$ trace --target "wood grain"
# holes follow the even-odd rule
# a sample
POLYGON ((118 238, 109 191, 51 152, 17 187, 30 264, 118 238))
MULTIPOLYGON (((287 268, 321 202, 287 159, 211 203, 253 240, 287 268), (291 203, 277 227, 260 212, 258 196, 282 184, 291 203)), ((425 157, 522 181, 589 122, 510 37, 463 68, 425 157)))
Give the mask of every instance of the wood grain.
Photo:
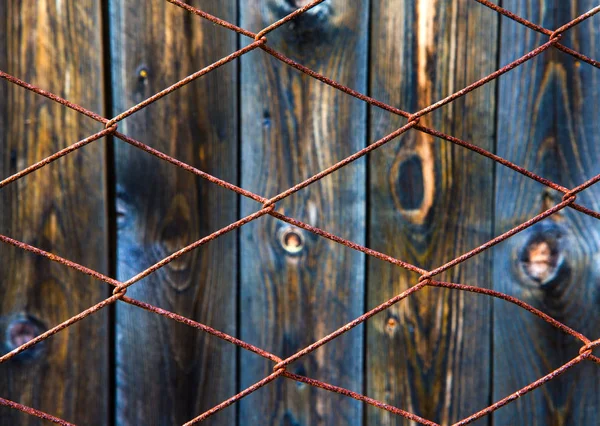
MULTIPOLYGON (((116 420, 119 425, 154 425, 181 424, 235 394, 236 350, 234 346, 194 329, 120 303, 117 310, 116 327, 116 420)), ((125 280, 175 251, 237 220, 237 195, 121 142, 115 144, 117 199, 117 276, 125 280)), ((110 6, 113 114, 119 113, 183 78, 236 50, 236 35, 164 1, 150 0, 139 2, 112 0, 110 6)), ((124 120, 119 126, 122 132, 211 174, 232 182, 237 181, 237 87, 236 64, 232 63, 195 81, 124 120)), ((235 231, 171 263, 131 288, 130 295, 232 334, 236 334, 236 236, 235 231)), ((191 4, 230 21, 236 21, 236 1, 196 1, 191 4)), ((229 410, 211 418, 209 424, 235 424, 235 410, 229 410)))
MULTIPOLYGON (((105 177, 105 141, 99 140, 2 189, 0 213, 0 232, 105 273, 107 268, 105 177)), ((9 1, 0 3, 0 69, 100 113, 104 105, 99 1, 83 0, 78 2, 50 1, 9 1)), ((77 424, 104 425, 108 420, 109 395, 108 380, 108 312, 104 310, 41 343, 0 366, 0 385, 2 396, 47 412, 77 424)), ((2 354, 98 302, 110 293, 105 284, 52 262, 3 244, 0 248, 0 327, 2 338, 2 354)), ((44 98, 2 81, 0 85, 0 175, 4 178, 49 155, 102 129, 101 124, 44 98)), ((8 425, 38 425, 40 420, 3 406, 0 410, 0 423, 8 425)))
MULTIPOLYGON (((461 419, 510 394, 576 356, 581 344, 516 306, 479 295, 435 288, 425 289, 288 367, 290 371, 359 392, 445 425, 461 419)), ((119 123, 119 130, 198 168, 269 198, 402 126, 406 120, 367 105, 302 74, 258 50, 203 77, 119 123)), ((416 283, 418 276, 265 216, 190 253, 133 286, 127 294, 237 336, 284 358, 416 283)), ((272 363, 194 329, 119 302, 115 310, 115 342, 110 341, 109 309, 99 312, 0 366, 0 395, 82 425, 180 425, 271 373, 272 363)), ((430 270, 558 203, 562 196, 515 172, 452 144, 413 130, 276 205, 277 210, 348 239, 430 270)), ((107 187, 106 141, 101 139, 0 190, 0 232, 106 273, 109 269, 108 210, 116 210, 116 277, 125 280, 180 248, 260 208, 258 204, 205 181, 119 141, 114 141, 114 191, 107 187)), ((548 40, 544 37, 470 0, 329 0, 266 36, 269 45, 326 76, 408 111, 416 111, 472 83, 548 40)), ((113 116, 251 41, 160 0, 108 0, 108 22, 102 22, 101 0, 0 2, 0 69, 102 114, 108 92, 113 116), (104 55, 108 54, 112 85, 104 87, 104 55), (108 25, 110 45, 102 46, 102 26, 108 25)), ((501 78, 424 117, 421 123, 477 144, 562 185, 572 188, 599 172, 600 72, 552 48, 501 78)), ((447 280, 494 289, 518 297, 595 340, 600 334, 600 221, 566 209, 440 276, 447 280)), ((0 245, 0 329, 2 353, 105 298, 110 292, 103 283, 7 245, 0 245)), ((216 425, 403 425, 411 422, 352 399, 280 378, 205 422, 216 425)), ((103 128, 96 121, 0 80, 0 179, 103 128)), ((596 424, 600 397, 600 370, 586 361, 560 377, 473 424, 477 425, 571 426, 596 424)), ((256 32, 310 0, 190 0, 190 4, 234 23, 256 32)), ((556 28, 596 5, 595 1, 504 0, 502 6, 548 28, 556 28)), ((564 33, 563 44, 600 59, 600 18, 595 17, 564 33)), ((0 407, 0 425, 38 425, 44 422, 9 408, 0 407)), ((600 212, 599 184, 578 195, 578 202, 600 212)))
MULTIPOLYGON (((271 217, 266 217, 241 228, 241 338, 281 356, 289 356, 361 314, 364 308, 364 258, 361 254, 301 230, 293 229, 271 217)), ((242 57, 242 186, 265 196, 273 196, 364 147, 366 139, 366 105, 304 75, 260 51, 242 57)), ((324 3, 267 36, 269 45, 300 62, 332 78, 362 91, 366 90, 367 2, 337 0, 324 3)), ((361 425, 363 405, 351 399, 290 381, 280 379, 239 402, 241 424, 327 425, 332 424, 361 425)), ((365 200, 365 160, 360 160, 278 203, 277 210, 356 242, 364 244, 365 200)), ((291 372, 327 381, 360 392, 363 381, 363 333, 360 327, 289 366, 291 372)), ((241 26, 257 31, 303 5, 308 1, 252 0, 241 9, 241 26)), ((274 366, 242 352, 241 365, 241 388, 246 387, 268 375, 274 366)), ((259 208, 254 202, 242 200, 242 213, 247 214, 259 208)))
MULTIPOLYGON (((551 50, 500 79, 498 127, 504 130, 498 134, 498 154, 566 187, 574 187, 600 172, 598 160, 600 139, 597 129, 600 101, 598 70, 559 51, 551 50)), ((567 209, 507 241, 496 249, 494 260, 494 288, 518 297, 593 339, 600 335, 598 250, 600 243, 600 222, 578 212, 567 209)), ((577 355, 581 343, 563 334, 537 318, 501 301, 494 302, 494 399, 500 399, 556 368, 577 355)), ((597 366, 585 363, 494 414, 494 425, 584 425, 597 423, 600 375, 597 366)), ((560 202, 561 196, 507 169, 499 167, 497 171, 496 197, 497 234, 560 202)), ((567 2, 509 0, 503 6, 547 28, 556 28, 598 4, 590 0, 567 2)), ((508 20, 502 20, 501 62, 505 63, 544 42, 547 38, 508 20)), ((563 35, 565 44, 595 58, 600 57, 598 22, 592 18, 563 35)), ((579 195, 578 201, 598 212, 600 188, 596 186, 579 195)))
MULTIPOLYGON (((490 339, 491 301, 480 296, 427 287, 367 322, 366 395, 443 424, 450 424, 486 406, 490 396, 490 339)), ((427 269, 432 269, 489 240, 492 235, 493 192, 493 163, 481 156, 414 130, 372 153, 370 160, 369 247, 427 269)), ((497 15, 471 1, 374 1, 372 7, 371 65, 371 96, 413 113, 451 94, 497 69, 497 15)), ((422 118, 422 123, 492 151, 494 142, 495 86, 493 82, 422 118)), ((374 259, 368 259, 367 306, 375 306, 417 283, 418 275, 374 259)), ((484 253, 440 276, 448 280, 489 287, 491 274, 489 253, 484 253)), ((407 121, 373 107, 371 114, 370 139, 377 139, 399 128, 407 121)), ((386 411, 367 407, 368 425, 397 425, 411 423, 386 411)), ((475 424, 488 424, 486 419, 475 424)))

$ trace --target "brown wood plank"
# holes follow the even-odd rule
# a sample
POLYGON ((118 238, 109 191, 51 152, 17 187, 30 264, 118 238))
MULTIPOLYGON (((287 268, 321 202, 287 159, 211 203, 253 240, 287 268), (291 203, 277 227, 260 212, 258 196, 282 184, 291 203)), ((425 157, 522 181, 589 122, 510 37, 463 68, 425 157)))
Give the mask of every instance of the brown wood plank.
MULTIPOLYGON (((559 51, 551 50, 505 76, 500 80, 498 154, 566 187, 574 187, 600 172, 600 138, 597 121, 600 111, 600 71, 559 51)), ((494 288, 518 297, 593 339, 599 336, 598 249, 600 245, 600 222, 581 213, 567 209, 512 238, 496 250, 494 260, 494 288)), ((503 398, 575 357, 582 344, 532 315, 502 301, 495 301, 494 306, 494 400, 503 398)), ((596 425, 600 406, 600 371, 597 365, 584 363, 494 414, 494 425, 596 425)), ((497 171, 496 208, 496 232, 500 233, 559 202, 561 195, 500 166, 497 171)), ((592 0, 571 2, 507 0, 503 2, 506 8, 550 29, 558 27, 598 4, 592 0)), ((545 42, 547 38, 503 17, 501 62, 505 63, 545 42)), ((564 44, 598 59, 600 54, 598 18, 592 18, 564 34, 564 44)), ((579 202, 599 212, 600 187, 596 186, 577 196, 579 202)))
MULTIPOLYGON (((234 346, 194 329, 133 307, 119 304, 116 317, 117 423, 121 425, 170 425, 181 424, 235 394, 236 350, 234 346)), ((119 279, 127 279, 166 256, 237 219, 237 195, 121 142, 115 144, 117 197, 117 274, 119 279)), ((113 114, 119 113, 190 74, 235 51, 237 43, 235 34, 162 0, 131 1, 111 0, 110 7, 113 114)), ((119 126, 122 132, 211 174, 232 182, 237 181, 237 64, 232 63, 195 81, 124 120, 119 126)), ((236 333, 236 236, 234 232, 186 255, 133 286, 128 294, 231 334, 236 333)), ((235 23, 236 1, 193 1, 192 5, 235 23)), ((226 411, 205 422, 209 424, 235 424, 235 411, 226 411)))
MULTIPOLYGON (((241 233, 241 338, 283 357, 289 356, 361 314, 364 308, 364 257, 360 253, 287 225, 271 217, 264 217, 243 227, 241 233), (281 242, 287 234, 287 248, 298 253, 287 252, 281 242)), ((359 150, 366 142, 366 105, 283 64, 260 50, 242 57, 242 186, 265 196, 273 196, 359 150)), ((267 35, 269 45, 317 71, 364 92, 366 87, 368 1, 331 0, 321 4, 291 23, 267 35)), ((305 385, 280 379, 240 401, 240 424, 256 425, 269 424, 302 425, 328 424, 362 425, 362 404, 349 398, 305 385)), ((277 210, 356 242, 365 243, 365 160, 361 159, 278 203, 277 210)), ((289 366, 290 371, 362 392, 363 374, 363 328, 359 327, 289 366)), ((254 0, 240 4, 242 27, 257 31, 308 2, 254 0)), ((242 351, 241 366, 241 389, 268 375, 274 366, 242 351)), ((247 214, 258 209, 257 202, 242 200, 242 213, 247 214)))
MULTIPOLYGON (((490 341, 491 301, 480 296, 433 288, 426 288, 370 320, 367 326, 367 395, 443 424, 450 424, 486 406, 490 395, 490 341)), ((474 153, 417 131, 412 130, 374 153, 370 159, 370 214, 368 246, 426 269, 432 269, 489 240, 492 235, 493 189, 493 162, 474 153)), ((372 13, 371 60, 371 94, 376 98, 409 111, 415 112, 489 74, 497 68, 497 16, 470 0, 449 1, 425 0, 416 2, 374 0, 372 13)), ((492 150, 494 144, 495 83, 491 83, 422 118, 421 123, 492 150)), ((418 275, 381 261, 369 259, 367 306, 375 306, 417 283, 418 275)), ((490 288, 490 254, 484 253, 439 276, 444 279, 490 288)), ((406 120, 374 107, 371 112, 370 139, 377 139, 400 127, 406 120)), ((368 425, 412 424, 385 411, 369 407, 367 413, 368 425)), ((475 424, 488 424, 486 419, 475 424)))
MULTIPOLYGON (((107 273, 107 232, 105 186, 105 140, 99 140, 11 184, 0 191, 0 232, 102 272, 107 273)), ((0 69, 102 114, 104 108, 100 0, 83 0, 78 2, 30 1, 0 2, 0 69)), ((103 310, 8 361, 0 366, 0 395, 78 424, 106 425, 109 417, 108 360, 108 310, 103 310)), ((2 338, 2 354, 98 302, 110 294, 106 285, 51 261, 3 244, 0 248, 0 327, 2 338)), ((103 126, 91 119, 3 80, 0 84, 0 174, 2 179, 81 139, 101 130, 103 126)), ((48 424, 38 419, 5 407, 0 407, 0 423, 8 425, 48 424)))

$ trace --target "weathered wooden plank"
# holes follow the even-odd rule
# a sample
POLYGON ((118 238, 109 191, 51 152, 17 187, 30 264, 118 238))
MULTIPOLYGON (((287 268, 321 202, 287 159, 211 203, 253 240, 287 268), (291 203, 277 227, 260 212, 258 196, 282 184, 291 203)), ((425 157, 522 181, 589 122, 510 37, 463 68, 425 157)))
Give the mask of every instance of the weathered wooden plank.
MULTIPOLYGON (((73 260, 99 271, 107 273, 107 231, 105 189, 105 140, 95 142, 0 190, 0 227, 2 233, 73 260)), ((12 1, 0 3, 0 69, 100 113, 103 109, 100 0, 83 0, 78 2, 52 1, 12 1)), ((109 410, 108 367, 108 311, 104 310, 60 333, 0 366, 0 386, 2 396, 50 413, 78 424, 102 425, 107 423, 109 410)), ((5 245, 0 245, 0 327, 4 353, 98 302, 110 293, 106 285, 48 260, 5 245)), ((2 81, 0 85, 0 175, 4 178, 45 157, 102 129, 101 124, 44 98, 2 81)), ((8 425, 32 425, 46 422, 2 406, 0 410, 0 423, 8 425)))
MULTIPOLYGON (((241 337, 284 358, 308 345, 362 313, 364 296, 364 257, 359 253, 289 226, 268 216, 241 228, 241 337)), ((242 186, 265 196, 272 196, 311 176, 363 147, 366 139, 366 107, 358 101, 304 75, 259 50, 242 57, 242 186)), ((267 36, 269 45, 323 74, 363 91, 366 89, 367 1, 332 0, 316 7, 294 21, 267 36)), ((365 243, 365 161, 361 159, 279 203, 277 210, 359 243, 365 243)), ((279 424, 302 425, 325 424, 361 424, 362 404, 345 397, 281 379, 240 401, 240 424, 279 424)), ((290 371, 327 381, 357 391, 362 391, 363 331, 359 328, 289 366, 290 371)), ((306 3, 302 1, 252 0, 240 8, 242 26, 257 31, 306 3)), ((241 388, 245 387, 268 375, 272 369, 272 363, 257 361, 252 354, 241 353, 241 388)), ((242 200, 242 213, 247 214, 259 208, 255 202, 242 200)))
MULTIPOLYGON (((574 187, 600 171, 600 138, 597 121, 600 111, 599 70, 552 49, 502 78, 500 84, 498 127, 498 154, 566 187, 574 187)), ((598 303, 598 249, 600 245, 600 223, 586 215, 567 209, 511 239, 496 249, 494 260, 494 288, 518 297, 590 337, 597 338, 600 333, 598 303)), ((553 370, 577 355, 581 343, 563 334, 538 318, 502 301, 495 301, 494 306, 494 399, 500 399, 553 370)), ((579 425, 596 424, 600 401, 598 390, 600 372, 595 365, 583 364, 524 397, 494 414, 494 425, 579 425)), ((496 233, 502 232, 560 201, 561 196, 522 176, 500 166, 497 171, 496 198, 496 233)), ((592 0, 569 2, 508 0, 504 2, 504 7, 548 28, 556 28, 596 5, 592 0)), ((507 19, 502 19, 502 64, 545 42, 547 38, 507 19)), ((564 34, 564 43, 595 58, 600 57, 598 19, 592 19, 564 34)), ((598 212, 600 188, 596 186, 578 196, 578 201, 598 212)))
MULTIPOLYGON (((154 425, 181 424, 235 394, 236 347, 189 327, 122 304, 118 306, 116 322, 117 423, 121 425, 154 425)), ((117 236, 118 278, 126 279, 175 251, 237 219, 237 195, 118 141, 115 145, 118 225, 117 236)), ((110 6, 113 112, 117 114, 179 80, 236 50, 236 35, 164 1, 150 0, 139 2, 112 0, 110 6)), ((121 131, 198 168, 233 182, 237 181, 237 65, 233 63, 209 74, 138 112, 120 124, 121 131)), ((236 333, 236 234, 231 233, 177 260, 131 288, 128 294, 232 334, 236 333)), ((236 1, 196 1, 191 4, 235 23, 236 1)), ((208 424, 235 424, 235 411, 230 410, 214 417, 208 424)))
MULTIPOLYGON (((443 424, 449 424, 487 405, 490 394, 490 338, 491 302, 483 297, 440 289, 425 289, 369 321, 367 327, 367 395, 443 424)), ((493 167, 490 161, 462 148, 419 132, 412 130, 374 153, 370 159, 370 199, 369 246, 427 269, 432 269, 491 239, 493 203, 493 167)), ((371 88, 373 97, 409 111, 417 111, 487 75, 497 68, 497 16, 471 1, 374 1, 372 14, 371 61, 371 88)), ((494 141, 495 83, 491 83, 421 119, 421 123, 469 141, 491 151, 494 141)), ((375 306, 417 283, 418 275, 378 260, 368 260, 368 307, 375 306)), ((441 275, 443 279, 490 287, 490 256, 485 253, 441 275)), ((373 107, 371 115, 371 139, 381 138, 407 121, 373 107)), ((369 406, 366 417, 370 425, 411 423, 369 406)))

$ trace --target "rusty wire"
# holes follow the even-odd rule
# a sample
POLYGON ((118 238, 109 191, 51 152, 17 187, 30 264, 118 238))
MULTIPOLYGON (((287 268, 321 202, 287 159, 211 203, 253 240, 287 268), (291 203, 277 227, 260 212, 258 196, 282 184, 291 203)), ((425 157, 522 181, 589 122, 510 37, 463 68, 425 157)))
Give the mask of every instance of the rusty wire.
MULTIPOLYGON (((600 181, 600 174, 572 189, 566 188, 469 142, 457 138, 420 124, 421 117, 487 83, 551 48, 555 48, 600 69, 600 62, 586 56, 560 43, 562 34, 600 11, 599 5, 555 30, 546 29, 486 0, 475 0, 483 5, 533 30, 548 36, 549 40, 521 57, 483 78, 435 103, 412 114, 347 87, 300 64, 268 46, 266 35, 325 0, 314 0, 256 33, 216 17, 179 0, 166 0, 187 11, 252 39, 249 45, 196 72, 110 119, 1 71, 0 78, 43 96, 104 124, 104 129, 67 147, 0 181, 1 188, 71 152, 110 134, 135 147, 207 180, 260 203, 262 207, 255 212, 177 251, 126 281, 121 282, 84 266, 1 234, 0 241, 44 257, 91 276, 114 287, 112 296, 74 316, 0 357, 2 363, 86 317, 109 305, 120 301, 199 329, 274 362, 273 373, 186 423, 191 425, 203 420, 280 377, 304 383, 350 397, 424 425, 440 426, 432 421, 352 391, 311 378, 291 373, 285 369, 288 365, 425 287, 439 287, 482 294, 512 303, 537 316, 558 329, 582 342, 580 353, 568 362, 535 381, 476 413, 455 423, 454 426, 465 425, 492 412, 551 380, 585 359, 600 364, 600 358, 591 352, 600 345, 600 339, 593 340, 528 304, 512 296, 489 289, 462 284, 437 281, 434 277, 559 211, 568 207, 600 219, 600 214, 576 203, 577 194, 600 181), (188 83, 245 54, 258 48, 286 64, 347 94, 370 104, 406 118, 408 123, 393 132, 313 176, 270 198, 256 194, 211 175, 117 131, 118 122, 188 83), (203 324, 153 305, 126 297, 127 288, 182 255, 264 215, 269 215, 335 242, 419 274, 416 284, 310 345, 287 357, 283 358, 203 324), (276 203, 396 138, 411 129, 426 133, 473 151, 563 194, 562 201, 523 223, 441 266, 429 271, 332 234, 276 211, 276 203)), ((1 398, 0 404, 58 424, 73 425, 67 421, 25 405, 1 398)))

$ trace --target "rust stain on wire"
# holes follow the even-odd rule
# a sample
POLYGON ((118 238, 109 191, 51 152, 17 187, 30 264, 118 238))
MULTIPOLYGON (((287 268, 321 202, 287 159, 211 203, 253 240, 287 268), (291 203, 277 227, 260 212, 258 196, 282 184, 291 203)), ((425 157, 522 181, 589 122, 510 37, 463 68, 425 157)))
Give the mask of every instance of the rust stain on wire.
POLYGON ((238 346, 242 348, 255 353, 274 362, 281 362, 281 359, 273 354, 263 350, 257 347, 213 328, 192 320, 188 318, 152 305, 148 303, 143 302, 124 296, 121 300, 132 305, 137 306, 148 311, 168 318, 190 326, 199 329, 238 346))
POLYGON ((575 195, 550 208, 521 224, 498 236, 470 251, 423 275, 429 278, 439 274, 467 260, 472 257, 497 244, 520 232, 525 229, 559 211, 566 207, 575 200, 575 195))
POLYGON ((184 86, 198 78, 230 62, 246 53, 255 49, 266 42, 263 40, 257 40, 249 45, 229 55, 181 80, 141 102, 113 118, 106 123, 107 128, 115 124, 145 107, 150 104, 155 102, 163 97, 184 86))
POLYGON ((11 176, 0 181, 0 188, 1 188, 35 171, 70 153, 90 143, 116 131, 116 126, 111 126, 93 135, 79 141, 49 156, 11 176))
POLYGON ((286 370, 281 369, 272 373, 268 376, 252 385, 241 392, 210 409, 193 419, 185 423, 183 426, 190 426, 202 421, 225 408, 233 404, 244 397, 254 392, 269 383, 281 376, 286 370))
MULTIPOLYGON (((4 363, 18 354, 37 344, 53 335, 96 312, 101 309, 113 303, 124 295, 126 293, 123 292, 117 293, 61 323, 18 347, 4 355, 0 357, 0 364, 4 363)), ((115 289, 119 289, 117 286, 115 289)))
POLYGON ((515 297, 493 290, 485 288, 453 283, 430 280, 430 284, 428 285, 477 293, 505 300, 518 306, 532 313, 567 334, 571 335, 584 343, 582 349, 587 350, 591 348, 587 346, 592 343, 585 336, 539 310, 515 297))
POLYGON ((584 355, 580 355, 548 374, 524 387, 512 394, 483 409, 476 413, 460 421, 453 424, 453 426, 462 426, 470 423, 484 416, 489 414, 507 404, 519 398, 525 394, 539 387, 562 374, 572 367, 584 360, 584 355))
POLYGON ((267 214, 275 207, 272 205, 263 208, 260 210, 224 227, 217 231, 185 247, 166 257, 128 280, 117 287, 123 290, 130 286, 183 255, 203 245, 256 219, 267 214))
MULTIPOLYGON (((577 194, 600 181, 600 174, 569 190, 516 164, 471 143, 420 124, 420 118, 486 84, 551 48, 556 48, 600 69, 600 62, 559 43, 562 34, 600 11, 600 6, 596 7, 554 30, 546 29, 486 0, 475 0, 483 5, 531 29, 549 37, 548 41, 496 71, 439 101, 413 113, 392 106, 343 85, 291 59, 269 46, 266 35, 326 0, 314 0, 255 33, 214 16, 179 0, 166 1, 223 27, 253 39, 249 45, 188 76, 110 119, 0 70, 0 78, 72 109, 103 124, 104 129, 63 149, 0 181, 1 188, 107 135, 112 135, 135 147, 222 187, 260 203, 262 207, 255 212, 175 252, 124 282, 119 281, 67 259, 4 235, 0 235, 0 241, 54 261, 113 286, 114 294, 0 357, 2 363, 109 305, 120 301, 200 330, 252 352, 274 363, 273 373, 244 390, 187 422, 185 426, 200 422, 279 378, 289 379, 350 397, 424 425, 440 426, 435 422, 369 397, 328 383, 288 372, 287 366, 395 304, 426 287, 438 287, 481 294, 507 301, 537 316, 558 329, 582 342, 578 356, 544 376, 510 395, 458 422, 454 426, 466 425, 489 414, 560 375, 575 365, 587 360, 600 364, 600 358, 592 352, 600 346, 600 339, 592 340, 543 312, 512 296, 492 290, 463 284, 437 281, 433 277, 459 264, 555 213, 568 207, 600 220, 600 214, 575 202, 577 194), (299 71, 332 87, 369 104, 406 118, 408 122, 402 127, 355 153, 284 191, 270 198, 244 189, 205 172, 117 131, 117 123, 192 81, 257 48, 299 71), (266 214, 345 246, 419 274, 416 284, 290 356, 283 358, 213 328, 180 315, 126 296, 127 288, 179 257, 266 214), (477 153, 563 194, 562 202, 483 244, 435 269, 428 271, 401 260, 345 239, 276 211, 275 204, 412 129, 429 134, 477 153)), ((52 415, 0 397, 0 404, 61 425, 73 424, 52 415)))
POLYGON ((255 40, 259 40, 265 36, 265 35, 288 22, 292 20, 301 14, 305 12, 326 0, 313 0, 313 1, 300 8, 289 14, 258 32, 255 36, 255 40))
POLYGON ((0 404, 23 412, 30 415, 37 417, 41 419, 51 421, 51 422, 65 426, 75 426, 75 425, 64 420, 41 411, 3 398, 0 398, 0 404))
POLYGON ((285 371, 284 377, 316 387, 341 394, 369 404, 376 407, 390 412, 421 424, 429 426, 439 426, 439 424, 390 405, 381 402, 355 392, 314 379, 292 373, 285 371))

